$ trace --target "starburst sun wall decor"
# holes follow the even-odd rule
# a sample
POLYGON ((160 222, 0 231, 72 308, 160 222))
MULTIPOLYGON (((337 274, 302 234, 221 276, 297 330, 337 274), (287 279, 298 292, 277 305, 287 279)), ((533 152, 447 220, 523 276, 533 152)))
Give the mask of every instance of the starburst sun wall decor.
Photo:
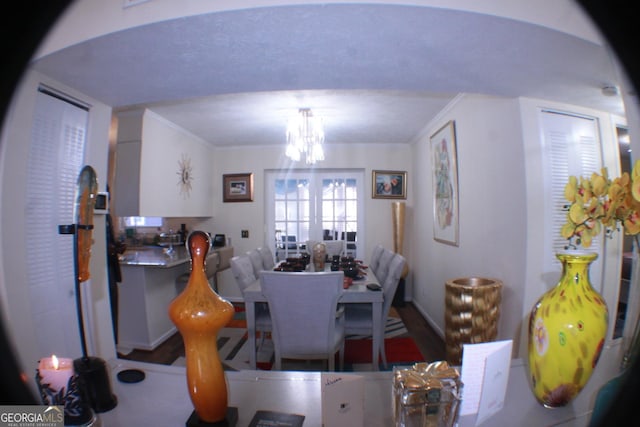
POLYGON ((193 169, 191 164, 191 160, 186 154, 182 154, 181 158, 178 162, 178 171, 176 172, 179 177, 177 185, 180 193, 185 199, 189 197, 192 189, 193 175, 193 169))

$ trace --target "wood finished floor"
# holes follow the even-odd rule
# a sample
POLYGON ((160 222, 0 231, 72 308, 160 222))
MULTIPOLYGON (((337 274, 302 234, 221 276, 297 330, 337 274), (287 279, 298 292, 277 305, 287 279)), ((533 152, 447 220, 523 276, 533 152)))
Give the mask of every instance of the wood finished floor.
MULTIPOLYGON (((444 341, 432 328, 412 303, 408 302, 401 306, 393 307, 405 324, 410 336, 412 337, 424 357, 424 361, 430 362, 438 360, 445 360, 445 345, 444 341)), ((135 350, 126 355, 119 354, 119 358, 144 362, 170 365, 179 357, 184 355, 184 350, 182 338, 178 332, 152 351, 135 350)))

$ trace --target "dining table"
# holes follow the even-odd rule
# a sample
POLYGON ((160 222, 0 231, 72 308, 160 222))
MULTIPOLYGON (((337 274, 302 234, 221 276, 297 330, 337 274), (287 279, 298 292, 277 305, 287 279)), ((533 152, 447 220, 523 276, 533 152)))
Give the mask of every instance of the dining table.
MULTIPOLYGON (((366 286, 371 284, 381 286, 378 280, 370 269, 363 269, 363 274, 359 277, 354 279, 350 286, 343 290, 339 299, 340 304, 370 304, 372 308, 372 362, 373 370, 379 370, 379 355, 382 342, 384 322, 382 318, 384 295, 382 289, 372 290, 366 286)), ((245 312, 247 324, 250 360, 249 359, 251 369, 256 369, 256 346, 255 307, 257 303, 266 303, 268 299, 262 294, 260 278, 246 287, 243 293, 245 304, 245 312)), ((315 274, 312 263, 303 274, 315 274)), ((323 271, 330 271, 330 263, 326 263, 323 271)))

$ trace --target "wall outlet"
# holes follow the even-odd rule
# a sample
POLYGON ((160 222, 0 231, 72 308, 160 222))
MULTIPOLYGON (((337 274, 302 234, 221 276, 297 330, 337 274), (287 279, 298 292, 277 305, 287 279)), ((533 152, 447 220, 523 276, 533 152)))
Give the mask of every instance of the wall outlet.
POLYGON ((249 231, 247 230, 241 230, 241 237, 244 238, 249 238, 249 231))

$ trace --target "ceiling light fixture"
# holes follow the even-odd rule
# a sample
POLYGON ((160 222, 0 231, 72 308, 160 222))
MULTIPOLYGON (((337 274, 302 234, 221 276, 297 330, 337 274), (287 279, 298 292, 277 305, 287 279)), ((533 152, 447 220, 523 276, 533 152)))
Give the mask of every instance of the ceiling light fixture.
POLYGON ((289 121, 286 133, 287 141, 286 156, 295 161, 300 161, 302 155, 305 155, 306 164, 314 164, 318 161, 324 160, 324 153, 323 149, 324 139, 324 133, 321 119, 314 116, 309 108, 303 108, 298 111, 298 115, 289 121))

